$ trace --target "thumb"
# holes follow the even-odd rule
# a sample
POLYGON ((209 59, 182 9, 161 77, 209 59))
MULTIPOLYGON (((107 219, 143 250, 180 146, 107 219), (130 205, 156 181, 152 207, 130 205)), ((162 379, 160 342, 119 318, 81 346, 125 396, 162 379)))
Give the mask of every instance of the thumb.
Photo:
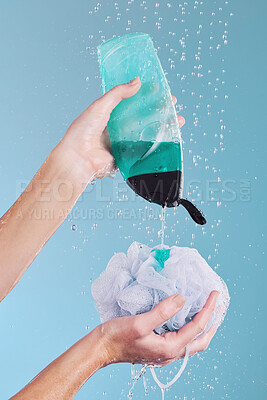
POLYGON ((139 89, 140 89, 141 83, 140 79, 141 78, 137 77, 136 78, 129 82, 124 84, 118 85, 114 87, 106 93, 99 99, 96 101, 97 105, 98 106, 99 106, 102 112, 110 114, 115 107, 119 104, 122 99, 128 98, 136 94, 139 89))
POLYGON ((157 305, 150 311, 146 313, 142 314, 142 324, 148 328, 148 330, 154 329, 171 318, 179 312, 183 307, 185 303, 185 299, 181 294, 177 294, 169 297, 162 301, 157 305))

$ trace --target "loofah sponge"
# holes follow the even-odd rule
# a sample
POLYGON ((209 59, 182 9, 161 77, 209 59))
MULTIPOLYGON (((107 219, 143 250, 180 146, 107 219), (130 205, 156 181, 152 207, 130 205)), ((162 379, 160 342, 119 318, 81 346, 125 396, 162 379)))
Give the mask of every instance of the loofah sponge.
POLYGON ((185 298, 185 304, 182 310, 165 323, 156 328, 155 332, 159 334, 169 331, 176 331, 192 319, 194 315, 202 309, 211 291, 218 290, 220 294, 217 300, 216 307, 208 324, 206 330, 215 324, 221 324, 223 320, 229 304, 230 298, 226 284, 207 263, 195 249, 184 247, 157 246, 152 249, 147 246, 134 241, 126 253, 116 253, 109 262, 105 271, 92 283, 92 294, 96 303, 102 322, 117 317, 135 315, 149 311, 165 298, 176 293, 182 294, 185 298))

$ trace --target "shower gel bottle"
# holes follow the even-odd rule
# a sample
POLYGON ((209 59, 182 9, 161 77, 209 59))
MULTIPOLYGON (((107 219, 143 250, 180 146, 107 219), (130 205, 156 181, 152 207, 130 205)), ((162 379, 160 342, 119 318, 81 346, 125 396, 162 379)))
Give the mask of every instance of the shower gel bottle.
POLYGON ((148 34, 140 33, 134 33, 114 38, 102 43, 98 48, 98 56, 99 60, 103 93, 107 92, 116 85, 125 83, 139 76, 141 81, 141 88, 133 97, 122 100, 112 112, 108 124, 108 130, 111 142, 113 155, 116 163, 124 179, 135 192, 147 200, 168 207, 173 207, 181 204, 187 209, 194 221, 203 225, 206 221, 202 213, 188 200, 182 198, 183 180, 182 167, 183 169, 181 135, 173 101, 167 81, 152 41, 148 34))

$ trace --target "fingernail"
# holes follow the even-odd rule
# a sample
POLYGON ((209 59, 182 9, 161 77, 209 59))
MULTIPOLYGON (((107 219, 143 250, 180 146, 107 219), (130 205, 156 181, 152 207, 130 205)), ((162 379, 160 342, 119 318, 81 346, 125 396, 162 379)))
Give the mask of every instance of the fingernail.
POLYGON ((220 293, 217 291, 213 291, 212 296, 211 306, 213 306, 214 302, 215 304, 220 293))
POLYGON ((139 80, 139 79, 138 75, 137 77, 130 81, 128 84, 132 86, 136 84, 139 80))
POLYGON ((172 301, 174 302, 177 307, 179 307, 184 304, 185 300, 184 296, 180 295, 181 294, 177 294, 172 297, 172 301))
POLYGON ((183 126, 185 124, 185 120, 184 117, 180 116, 178 116, 178 121, 180 126, 183 126))
POLYGON ((220 293, 219 291, 215 291, 216 294, 214 295, 216 299, 217 299, 220 293))

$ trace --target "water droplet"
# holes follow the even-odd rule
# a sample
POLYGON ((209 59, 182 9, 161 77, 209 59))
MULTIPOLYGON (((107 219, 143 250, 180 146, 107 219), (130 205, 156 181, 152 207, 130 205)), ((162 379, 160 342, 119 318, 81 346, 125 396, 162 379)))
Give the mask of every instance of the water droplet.
POLYGON ((73 224, 71 227, 72 230, 75 231, 77 230, 77 225, 73 224))

